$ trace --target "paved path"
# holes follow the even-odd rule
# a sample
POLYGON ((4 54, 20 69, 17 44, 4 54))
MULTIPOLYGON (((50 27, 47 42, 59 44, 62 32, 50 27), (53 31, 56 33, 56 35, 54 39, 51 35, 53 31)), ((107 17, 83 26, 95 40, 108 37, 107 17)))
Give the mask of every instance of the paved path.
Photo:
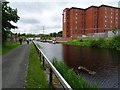
POLYGON ((3 55, 2 62, 2 82, 3 80, 2 84, 3 88, 23 88, 25 84, 25 77, 27 73, 26 71, 28 63, 29 57, 29 45, 25 44, 23 45, 21 45, 16 48, 4 56, 3 55))

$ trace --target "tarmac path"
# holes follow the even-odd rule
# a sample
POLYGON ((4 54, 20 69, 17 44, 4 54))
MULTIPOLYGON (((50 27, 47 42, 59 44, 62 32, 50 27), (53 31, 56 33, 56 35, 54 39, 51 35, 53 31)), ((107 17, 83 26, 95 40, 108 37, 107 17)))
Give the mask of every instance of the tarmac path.
POLYGON ((29 59, 29 45, 25 44, 24 44, 22 45, 21 45, 11 51, 5 55, 3 56, 2 61, 2 88, 23 88, 25 84, 25 79, 27 72, 27 67, 29 59))

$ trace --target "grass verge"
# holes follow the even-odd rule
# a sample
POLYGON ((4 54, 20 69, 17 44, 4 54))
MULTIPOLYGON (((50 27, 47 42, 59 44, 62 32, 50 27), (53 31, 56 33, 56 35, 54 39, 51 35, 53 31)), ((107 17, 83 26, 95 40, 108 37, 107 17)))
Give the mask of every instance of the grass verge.
MULTIPOLYGON (((6 53, 15 48, 18 46, 19 46, 19 42, 7 42, 6 45, 2 45, 2 55, 6 54, 6 53)), ((0 54, 1 56, 1 52, 0 54)))
POLYGON ((61 74, 73 89, 78 90, 80 90, 82 87, 82 90, 87 89, 85 90, 90 90, 91 89, 92 90, 94 88, 96 90, 97 90, 97 86, 95 82, 93 85, 91 85, 86 81, 85 81, 81 78, 82 77, 78 75, 72 70, 74 69, 69 69, 63 62, 59 62, 55 60, 54 63, 54 65, 61 74))
POLYGON ((31 43, 30 47, 29 62, 27 74, 26 80, 26 84, 25 87, 28 88, 49 88, 48 82, 47 82, 46 78, 42 65, 40 63, 39 57, 36 50, 35 49, 34 45, 32 44, 31 43))
POLYGON ((88 47, 101 48, 110 48, 115 50, 120 51, 120 36, 114 36, 116 37, 104 38, 85 38, 74 40, 69 41, 67 42, 63 42, 63 44, 67 44, 81 46, 88 47))

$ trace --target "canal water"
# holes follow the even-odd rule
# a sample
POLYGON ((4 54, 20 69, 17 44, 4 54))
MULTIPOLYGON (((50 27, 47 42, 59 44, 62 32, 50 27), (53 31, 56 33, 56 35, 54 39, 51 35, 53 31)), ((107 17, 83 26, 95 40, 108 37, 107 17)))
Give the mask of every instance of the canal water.
POLYGON ((120 55, 117 51, 106 49, 100 49, 85 47, 76 46, 70 45, 60 44, 56 44, 44 43, 36 41, 36 43, 40 44, 40 45, 42 48, 41 49, 45 54, 48 58, 48 59, 52 61, 53 59, 54 58, 55 58, 60 61, 63 61, 68 67, 72 68, 80 74, 83 78, 91 83, 96 82, 100 88, 118 88, 119 84, 118 86, 119 79, 118 81, 119 74, 118 74, 120 55), (82 69, 79 70, 78 67, 83 67, 91 72, 95 72, 96 73, 92 75, 87 72, 86 70, 82 69))

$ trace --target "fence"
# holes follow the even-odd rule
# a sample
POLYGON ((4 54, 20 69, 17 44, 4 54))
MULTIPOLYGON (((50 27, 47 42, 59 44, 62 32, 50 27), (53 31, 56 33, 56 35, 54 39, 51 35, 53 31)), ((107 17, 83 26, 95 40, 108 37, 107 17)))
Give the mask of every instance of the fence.
POLYGON ((98 33, 91 33, 87 34, 87 36, 82 35, 82 37, 99 37, 97 38, 102 37, 107 37, 120 36, 120 30, 119 29, 115 31, 117 32, 115 33, 112 32, 114 31, 110 31, 98 33))
POLYGON ((49 71, 50 69, 49 78, 49 84, 52 84, 52 78, 53 74, 52 76, 53 72, 58 79, 65 90, 73 90, 71 87, 61 75, 50 61, 41 50, 36 44, 33 40, 33 43, 39 55, 42 60, 42 64, 44 69, 45 67, 45 60, 48 64, 49 68, 50 67, 49 71))

